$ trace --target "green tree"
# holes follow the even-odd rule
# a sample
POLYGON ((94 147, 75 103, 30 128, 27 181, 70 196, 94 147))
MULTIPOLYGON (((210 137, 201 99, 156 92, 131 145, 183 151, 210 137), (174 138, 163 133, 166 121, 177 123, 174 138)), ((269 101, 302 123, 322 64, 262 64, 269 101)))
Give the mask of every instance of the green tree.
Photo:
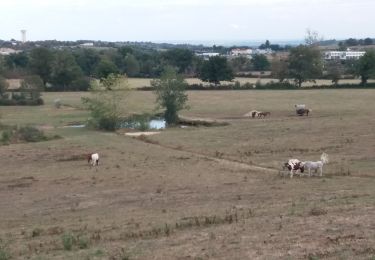
POLYGON ((133 55, 129 53, 129 55, 128 53, 124 59, 124 62, 125 72, 128 76, 133 77, 138 75, 140 71, 140 66, 137 60, 134 55, 133 55))
POLYGON ((365 38, 364 41, 364 45, 372 45, 373 44, 373 40, 370 38, 365 38))
POLYGON ((64 91, 73 89, 72 83, 77 80, 83 77, 83 73, 81 69, 78 65, 73 55, 69 51, 63 50, 65 51, 60 51, 56 53, 56 56, 52 68, 51 78, 55 89, 62 90, 64 91))
POLYGON ((331 80, 334 85, 337 85, 339 81, 344 73, 345 68, 344 67, 340 62, 334 61, 327 61, 325 65, 326 73, 327 77, 331 80))
POLYGON ((375 51, 373 50, 368 50, 370 51, 366 51, 365 55, 360 58, 357 64, 357 69, 356 74, 361 77, 361 84, 364 85, 366 84, 369 78, 374 77, 375 77, 375 51))
POLYGON ((27 76, 22 80, 21 85, 20 91, 24 94, 22 95, 28 95, 28 98, 32 100, 36 100, 40 98, 41 96, 41 92, 44 88, 43 80, 38 76, 36 75, 29 75, 31 76, 27 76))
POLYGON ((252 63, 255 71, 261 71, 268 70, 270 67, 270 63, 265 55, 261 54, 257 54, 252 57, 252 63))
POLYGON ((116 74, 119 72, 118 68, 114 62, 107 58, 102 58, 98 64, 96 68, 96 76, 99 78, 105 78, 110 74, 116 74))
POLYGON ((0 77, 0 97, 4 97, 3 96, 8 88, 9 87, 9 83, 6 80, 6 79, 1 76, 0 77))
POLYGON ((78 51, 74 53, 77 64, 79 65, 83 72, 86 76, 93 76, 95 72, 95 68, 96 68, 100 60, 100 57, 98 52, 94 50, 90 49, 79 49, 78 51))
POLYGON ((272 61, 271 66, 271 72, 273 77, 279 79, 279 82, 283 82, 288 76, 288 65, 287 61, 276 58, 275 57, 272 61))
POLYGON ((11 54, 7 56, 6 56, 5 60, 6 64, 9 69, 22 68, 26 68, 28 65, 29 59, 26 53, 25 52, 21 52, 19 53, 11 54))
POLYGON ((234 76, 232 68, 229 65, 226 58, 218 56, 213 56, 215 57, 210 57, 208 61, 204 61, 202 65, 200 70, 199 77, 202 81, 213 83, 216 85, 220 84, 220 81, 229 81, 233 80, 234 76))
POLYGON ((96 129, 111 131, 114 131, 120 127, 122 111, 120 106, 124 101, 129 87, 126 76, 111 74, 106 78, 102 78, 100 81, 96 80, 92 80, 90 87, 91 97, 83 97, 81 100, 90 112, 91 116, 89 120, 88 124, 96 129))
POLYGON ((178 122, 178 112, 184 108, 186 108, 186 104, 188 97, 185 91, 187 84, 182 77, 182 76, 177 74, 175 70, 171 67, 166 67, 160 78, 161 79, 152 80, 151 85, 155 88, 156 102, 160 108, 165 108, 164 116, 167 124, 169 125, 174 124, 178 122))
POLYGON ((303 82, 308 81, 313 81, 322 74, 322 69, 321 54, 317 48, 300 45, 300 46, 291 49, 288 62, 289 64, 289 74, 291 78, 293 78, 297 86, 301 87, 303 82))
POLYGON ((237 73, 239 72, 250 71, 252 68, 251 60, 248 58, 244 56, 239 56, 234 58, 229 61, 230 64, 233 69, 233 71, 237 73))
POLYGON ((31 71, 42 78, 44 85, 50 80, 51 73, 52 71, 52 67, 54 60, 54 56, 51 50, 42 47, 40 48, 36 48, 31 51, 29 64, 31 71))
POLYGON ((193 52, 187 49, 175 48, 176 49, 172 49, 168 50, 162 54, 162 57, 166 62, 169 65, 177 68, 179 73, 183 73, 192 65, 193 57, 193 52))

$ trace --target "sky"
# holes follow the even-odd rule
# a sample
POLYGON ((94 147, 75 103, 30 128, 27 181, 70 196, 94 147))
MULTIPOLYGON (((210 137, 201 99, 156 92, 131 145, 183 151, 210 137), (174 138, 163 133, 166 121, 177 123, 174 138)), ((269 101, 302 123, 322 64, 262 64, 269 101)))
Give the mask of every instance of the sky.
POLYGON ((12 39, 21 40, 21 29, 27 30, 27 40, 91 40, 114 41, 143 41, 185 43, 232 41, 262 41, 266 39, 273 40, 301 40, 305 37, 307 28, 317 32, 325 39, 338 39, 375 37, 375 23, 373 19, 373 13, 375 9, 375 0, 0 0, 0 39, 8 40, 12 39))

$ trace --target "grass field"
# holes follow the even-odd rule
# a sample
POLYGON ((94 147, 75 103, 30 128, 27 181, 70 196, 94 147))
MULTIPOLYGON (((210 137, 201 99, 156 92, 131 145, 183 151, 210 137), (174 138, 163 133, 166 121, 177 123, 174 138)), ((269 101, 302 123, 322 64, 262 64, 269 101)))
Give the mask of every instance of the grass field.
MULTIPOLYGON (((165 129, 158 135, 136 138, 128 137, 122 134, 62 127, 73 122, 85 122, 89 113, 81 107, 80 98, 87 93, 43 93, 46 105, 39 107, 0 107, 1 123, 6 124, 31 124, 44 129, 46 133, 61 135, 62 139, 36 143, 15 144, 0 146, 0 256, 8 255, 15 259, 285 259, 375 259, 375 171, 375 145, 374 90, 307 90, 300 91, 189 91, 189 109, 181 112, 183 116, 207 118, 228 122, 228 126, 175 128, 165 129), (330 155, 330 163, 324 168, 324 176, 285 178, 278 176, 282 163, 289 158, 295 157, 304 160, 318 160, 323 151, 330 155), (100 167, 90 168, 81 155, 95 151, 101 155, 100 167), (293 108, 295 103, 304 103, 313 109, 310 117, 297 117, 293 108), (250 119, 242 116, 252 109, 271 111, 271 117, 264 119, 250 119), (59 97, 66 106, 55 109, 52 101, 59 97)), ((155 111, 153 92, 134 91, 122 104, 125 114, 149 112, 155 111)))
MULTIPOLYGON (((278 80, 277 79, 267 78, 263 78, 259 79, 255 78, 238 77, 233 80, 233 82, 229 82, 223 81, 222 84, 233 84, 234 80, 240 82, 240 84, 250 83, 251 84, 255 84, 259 81, 261 84, 265 84, 270 82, 272 81, 277 82, 278 80)), ((150 86, 150 83, 151 79, 143 78, 129 78, 128 80, 131 88, 137 88, 150 86)), ((306 87, 317 85, 317 86, 322 85, 332 85, 332 84, 331 80, 329 80, 317 79, 315 83, 311 82, 307 82, 303 83, 303 86, 306 87)), ((198 84, 209 85, 209 83, 205 82, 202 81, 197 78, 189 78, 185 80, 190 84, 198 84)), ((339 84, 359 84, 361 80, 357 79, 344 79, 339 81, 339 84)), ((368 81, 371 82, 375 82, 372 80, 368 81)))

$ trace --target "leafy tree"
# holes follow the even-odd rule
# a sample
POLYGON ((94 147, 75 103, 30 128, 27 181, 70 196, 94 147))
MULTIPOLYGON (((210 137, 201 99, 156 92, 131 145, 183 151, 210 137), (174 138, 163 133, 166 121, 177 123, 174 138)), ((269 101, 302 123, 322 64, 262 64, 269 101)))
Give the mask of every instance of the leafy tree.
POLYGON ((358 41, 357 40, 353 38, 350 38, 345 41, 345 42, 347 46, 357 46, 358 45, 358 41))
POLYGON ((91 97, 84 97, 81 99, 83 103, 90 111, 91 116, 89 120, 89 125, 97 129, 105 130, 110 131, 114 131, 120 127, 122 111, 120 105, 124 100, 125 94, 129 88, 126 77, 121 75, 109 74, 107 78, 102 78, 100 81, 96 80, 92 80, 90 87, 91 97))
POLYGON ((373 44, 373 40, 370 38, 365 38, 364 41, 364 45, 372 45, 373 44))
POLYGON ((199 77, 202 81, 213 83, 216 85, 220 84, 220 81, 231 81, 234 77, 233 71, 231 67, 229 65, 226 58, 218 56, 213 56, 215 57, 210 57, 208 61, 204 61, 202 65, 200 70, 199 77))
POLYGON ((6 56, 5 60, 6 64, 9 69, 20 68, 26 68, 28 65, 29 59, 26 53, 24 52, 19 52, 21 53, 16 53, 6 56))
POLYGON ((5 93, 9 86, 9 84, 6 80, 6 79, 0 76, 0 97, 2 97, 5 93))
POLYGON ((342 76, 343 72, 344 74, 344 69, 343 65, 339 62, 335 61, 330 61, 325 64, 327 76, 331 80, 333 84, 337 85, 342 76))
POLYGON ((346 51, 347 50, 347 46, 345 42, 340 41, 338 44, 339 48, 339 51, 346 51))
POLYGON ((316 31, 314 31, 308 28, 307 30, 306 28, 305 44, 309 46, 318 46, 321 41, 323 41, 323 37, 316 31))
POLYGON ((364 85, 367 83, 368 79, 375 76, 375 52, 374 50, 370 50, 365 53, 365 55, 360 58, 357 64, 357 75, 361 77, 361 84, 364 85))
POLYGON ((20 91, 24 94, 22 95, 28 95, 31 100, 36 100, 40 98, 41 96, 40 92, 44 89, 44 86, 43 81, 39 76, 35 75, 30 75, 32 76, 27 76, 22 80, 21 85, 20 91))
POLYGON ((124 59, 124 62, 125 72, 128 76, 132 77, 138 75, 140 71, 140 66, 137 60, 134 55, 133 55, 129 53, 129 55, 128 53, 124 59))
POLYGON ((268 40, 266 40, 266 42, 260 45, 259 48, 260 49, 269 49, 271 45, 270 46, 270 41, 268 40))
POLYGON ((261 71, 268 70, 270 66, 270 64, 266 56, 262 54, 257 54, 252 57, 252 63, 255 71, 261 71))
POLYGON ((287 61, 275 58, 272 60, 271 67, 272 77, 279 79, 280 82, 283 82, 288 76, 288 65, 287 61))
POLYGON ((83 72, 86 76, 93 76, 95 72, 95 68, 96 68, 100 60, 100 57, 98 52, 94 50, 90 49, 79 49, 78 51, 74 53, 77 64, 79 65, 83 72))
POLYGON ((51 73, 52 71, 52 67, 54 60, 54 56, 51 50, 42 47, 40 48, 36 48, 31 51, 30 56, 30 60, 29 64, 31 71, 42 78, 44 85, 50 80, 51 73))
POLYGON ((65 91, 73 89, 72 83, 77 80, 83 77, 83 73, 81 69, 78 65, 73 55, 69 51, 63 50, 65 51, 60 51, 56 53, 56 56, 53 64, 51 77, 54 88, 65 91))
POLYGON ((289 74, 291 78, 293 78, 298 87, 301 87, 303 82, 308 81, 314 81, 315 78, 319 77, 322 73, 322 67, 321 56, 320 51, 316 48, 301 45, 290 50, 289 61, 288 59, 289 65, 289 74))
POLYGON ((230 60, 229 62, 234 71, 235 72, 250 71, 252 68, 251 60, 248 58, 244 56, 239 56, 230 60))
POLYGON ((185 104, 188 99, 187 93, 186 95, 185 90, 187 84, 182 77, 182 76, 177 74, 175 70, 171 67, 166 67, 166 68, 159 79, 151 81, 151 85, 155 88, 156 101, 159 107, 165 108, 164 116, 167 124, 169 125, 174 124, 178 122, 178 112, 187 106, 185 104))
POLYGON ((118 67, 112 61, 107 58, 102 58, 98 64, 96 68, 96 76, 99 78, 105 78, 110 74, 117 74, 118 72, 118 67))
POLYGON ((162 54, 162 58, 165 60, 168 65, 178 68, 178 72, 180 73, 184 73, 188 68, 188 67, 192 65, 193 55, 192 51, 191 51, 187 49, 176 48, 174 49, 168 50, 162 54))

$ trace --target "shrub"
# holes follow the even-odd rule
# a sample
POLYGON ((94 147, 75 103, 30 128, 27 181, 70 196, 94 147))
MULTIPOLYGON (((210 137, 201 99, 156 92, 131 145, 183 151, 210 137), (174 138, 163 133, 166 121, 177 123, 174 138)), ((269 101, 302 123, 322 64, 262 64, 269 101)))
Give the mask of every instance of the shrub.
POLYGON ((78 246, 80 249, 84 249, 88 248, 89 242, 88 238, 83 236, 79 236, 78 239, 78 246))
POLYGON ((10 259, 10 255, 4 250, 6 249, 0 248, 0 260, 8 260, 10 259))
POLYGON ((151 81, 151 85, 155 88, 156 102, 160 108, 165 108, 164 117, 167 124, 176 124, 178 121, 178 112, 182 109, 188 107, 184 104, 188 101, 188 97, 185 91, 187 84, 183 78, 179 75, 176 72, 173 68, 167 67, 161 76, 160 79, 151 81))
POLYGON ((10 130, 4 130, 2 133, 1 142, 5 144, 9 144, 11 140, 12 136, 12 131, 10 130))
POLYGON ((25 127, 21 127, 18 131, 18 135, 20 140, 23 140, 27 142, 33 142, 44 141, 48 139, 46 137, 42 131, 34 127, 27 126, 25 127))
POLYGON ((91 87, 91 92, 96 95, 91 98, 85 97, 81 99, 83 103, 91 112, 91 117, 89 120, 88 125, 98 129, 110 131, 114 131, 120 127, 120 117, 121 111, 119 105, 121 103, 124 91, 128 88, 128 85, 126 77, 119 75, 114 75, 110 74, 107 79, 101 79, 101 82, 93 81, 91 87))
POLYGON ((75 239, 73 235, 69 233, 65 233, 62 237, 62 241, 64 249, 70 251, 72 248, 75 241, 75 239))

